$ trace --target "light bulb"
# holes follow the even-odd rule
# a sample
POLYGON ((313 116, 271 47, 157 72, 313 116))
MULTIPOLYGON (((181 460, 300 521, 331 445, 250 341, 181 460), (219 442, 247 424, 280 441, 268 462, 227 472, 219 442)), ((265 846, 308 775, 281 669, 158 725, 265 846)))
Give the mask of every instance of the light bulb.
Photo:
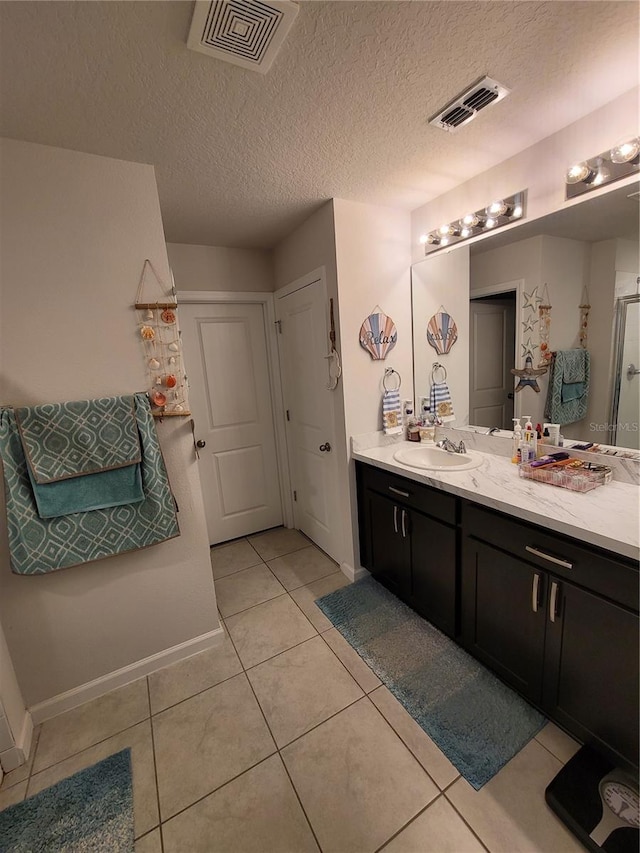
POLYGON ((479 219, 476 213, 469 213, 462 218, 461 222, 463 226, 472 227, 478 225, 479 219))
POLYGON ((434 233, 432 233, 427 236, 427 241, 426 239, 427 244, 432 245, 439 245, 440 241, 440 239, 438 235, 434 233))
POLYGON ((461 230, 460 235, 462 238, 466 238, 470 236, 472 233, 472 229, 468 227, 464 226, 463 226, 461 230))
POLYGON ((637 157, 640 150, 640 138, 635 138, 612 148, 610 152, 610 158, 613 163, 618 164, 628 163, 637 157))
POLYGON ((428 240, 428 238, 427 234, 421 234, 419 238, 419 243, 422 244, 426 244, 428 240))
POLYGON ((485 227, 488 228, 492 228, 496 226, 497 222, 497 220, 491 217, 486 218, 485 227))
POLYGON ((505 215, 508 209, 508 205, 502 200, 496 200, 489 205, 486 209, 487 216, 494 217, 505 215))
POLYGON ((448 236, 453 234, 455 230, 452 225, 448 224, 443 224, 439 229, 439 233, 444 236, 448 236))
POLYGON ((576 184, 587 180, 593 173, 593 171, 585 161, 573 165, 567 170, 565 179, 567 184, 576 184))
POLYGON ((449 239, 447 236, 443 236, 440 242, 441 247, 442 246, 445 246, 449 244, 449 239))
POLYGON ((521 217, 523 213, 523 209, 521 205, 516 205, 513 210, 511 214, 512 218, 519 218, 521 217))

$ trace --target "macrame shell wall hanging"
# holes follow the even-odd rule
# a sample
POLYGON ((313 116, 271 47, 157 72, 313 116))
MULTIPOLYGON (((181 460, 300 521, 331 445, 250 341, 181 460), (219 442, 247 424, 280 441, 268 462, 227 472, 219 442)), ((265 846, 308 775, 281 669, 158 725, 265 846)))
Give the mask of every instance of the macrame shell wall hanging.
POLYGON ((139 335, 144 351, 148 380, 148 395, 151 403, 153 416, 157 417, 190 415, 187 397, 187 380, 182 359, 181 344, 181 333, 178 326, 177 303, 166 301, 168 297, 175 300, 175 287, 167 288, 159 277, 150 260, 145 259, 136 297, 135 307, 138 313, 139 335), (162 296, 162 301, 154 302, 143 301, 143 293, 146 275, 148 271, 152 273, 162 296))
POLYGON ((457 326, 452 318, 441 305, 440 310, 434 315, 430 319, 427 326, 427 341, 436 351, 439 355, 448 354, 454 344, 457 340, 457 326))
POLYGON ((377 305, 375 310, 364 321, 361 327, 359 338, 361 346, 368 351, 373 360, 384 360, 397 341, 397 329, 392 319, 383 312, 377 305))

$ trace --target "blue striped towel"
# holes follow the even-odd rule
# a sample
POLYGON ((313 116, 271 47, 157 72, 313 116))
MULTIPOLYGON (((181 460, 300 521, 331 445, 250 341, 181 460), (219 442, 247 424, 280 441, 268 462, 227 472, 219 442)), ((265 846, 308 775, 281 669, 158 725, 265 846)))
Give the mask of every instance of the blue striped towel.
POLYGON ((383 422, 384 433, 389 435, 402 433, 402 415, 399 390, 394 390, 388 390, 384 392, 382 400, 383 422))
POLYGON ((433 383, 430 390, 430 409, 432 414, 436 416, 443 422, 453 421, 455 418, 450 391, 446 382, 433 383))

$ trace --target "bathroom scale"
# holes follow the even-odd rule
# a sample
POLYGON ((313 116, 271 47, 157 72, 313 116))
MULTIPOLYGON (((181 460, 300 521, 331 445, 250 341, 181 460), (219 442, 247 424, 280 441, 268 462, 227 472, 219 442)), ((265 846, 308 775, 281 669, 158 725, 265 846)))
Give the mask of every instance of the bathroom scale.
POLYGON ((638 853, 640 841, 640 802, 638 790, 638 778, 625 770, 616 766, 590 747, 584 745, 555 777, 545 790, 545 798, 548 805, 587 848, 595 853, 638 853))

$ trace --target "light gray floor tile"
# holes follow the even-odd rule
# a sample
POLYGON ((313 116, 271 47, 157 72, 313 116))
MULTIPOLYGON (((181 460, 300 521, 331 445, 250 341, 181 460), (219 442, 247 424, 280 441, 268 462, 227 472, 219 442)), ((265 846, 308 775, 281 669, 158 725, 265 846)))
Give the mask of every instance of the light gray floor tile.
POLYGON ((561 761, 565 764, 580 748, 580 744, 552 722, 548 722, 546 726, 536 735, 536 739, 561 761))
POLYGON ((338 568, 336 563, 316 547, 312 545, 305 548, 272 560, 268 564, 270 569, 287 590, 293 590, 319 579, 335 573, 338 568))
POLYGON ((214 849, 218 853, 318 853, 318 848, 279 756, 274 755, 171 820, 163 826, 165 853, 211 853, 214 849))
POLYGON ((473 830, 492 853, 548 853, 584 853, 584 848, 547 806, 544 799, 545 788, 563 765, 534 739, 527 744, 510 762, 478 792, 462 777, 447 790, 446 795, 473 830))
POLYGON ((331 629, 333 625, 315 603, 315 600, 349 584, 349 580, 341 571, 337 572, 291 591, 291 596, 314 626, 320 632, 331 629))
POLYGON ((261 564, 218 580, 215 585, 218 606, 221 613, 224 618, 228 617, 283 594, 285 590, 266 565, 261 564))
POLYGON ((251 545, 265 562, 267 561, 302 548, 309 546, 309 540, 296 530, 281 527, 249 537, 249 541, 251 545))
POLYGON ((149 675, 149 687, 152 713, 156 713, 235 675, 242 671, 242 666, 229 638, 225 636, 223 642, 212 648, 149 675))
POLYGON ((211 549, 210 553, 213 575, 214 579, 218 579, 261 563, 261 558, 246 540, 241 540, 233 543, 217 546, 211 549))
POLYGON ((165 820, 246 770, 275 751, 275 745, 245 675, 241 674, 195 696, 153 717, 158 784, 162 819, 165 820))
POLYGON ((383 853, 485 853, 485 849, 448 801, 442 795, 387 845, 383 849, 383 853))
POLYGON ((26 762, 14 770, 4 774, 0 788, 1 792, 12 786, 27 780, 31 772, 39 738, 43 726, 39 725, 34 728, 30 750, 30 754, 26 762))
POLYGON ((158 814, 156 785, 150 722, 146 720, 141 723, 99 743, 31 777, 28 790, 30 796, 128 747, 131 747, 131 756, 135 833, 136 837, 145 834, 159 823, 158 814))
POLYGON ((155 829, 141 838, 137 839, 135 843, 135 853, 162 853, 162 846, 159 828, 155 829))
POLYGON ((363 696, 363 692, 320 637, 317 636, 251 669, 247 673, 277 744, 280 748, 363 696))
POLYGON ((324 853, 366 853, 379 847, 438 795, 437 788, 369 700, 365 697, 285 748, 281 753, 304 808, 324 853))
POLYGON ((0 811, 20 802, 25 799, 27 790, 27 780, 24 780, 6 788, 0 789, 0 811))
POLYGON ((434 742, 418 724, 391 692, 383 685, 369 694, 370 698, 438 786, 443 789, 453 782, 460 774, 434 742))
POLYGON ((277 598, 226 619, 225 623, 240 658, 245 668, 251 667, 316 635, 316 631, 290 597, 286 594, 277 598))
POLYGON ((381 685, 381 681, 357 653, 336 629, 333 628, 322 633, 322 637, 327 643, 354 678, 366 694, 381 685))
POLYGON ((149 716, 148 692, 146 678, 142 678, 130 684, 112 691, 43 723, 33 767, 35 773, 117 733, 141 721, 149 716))

